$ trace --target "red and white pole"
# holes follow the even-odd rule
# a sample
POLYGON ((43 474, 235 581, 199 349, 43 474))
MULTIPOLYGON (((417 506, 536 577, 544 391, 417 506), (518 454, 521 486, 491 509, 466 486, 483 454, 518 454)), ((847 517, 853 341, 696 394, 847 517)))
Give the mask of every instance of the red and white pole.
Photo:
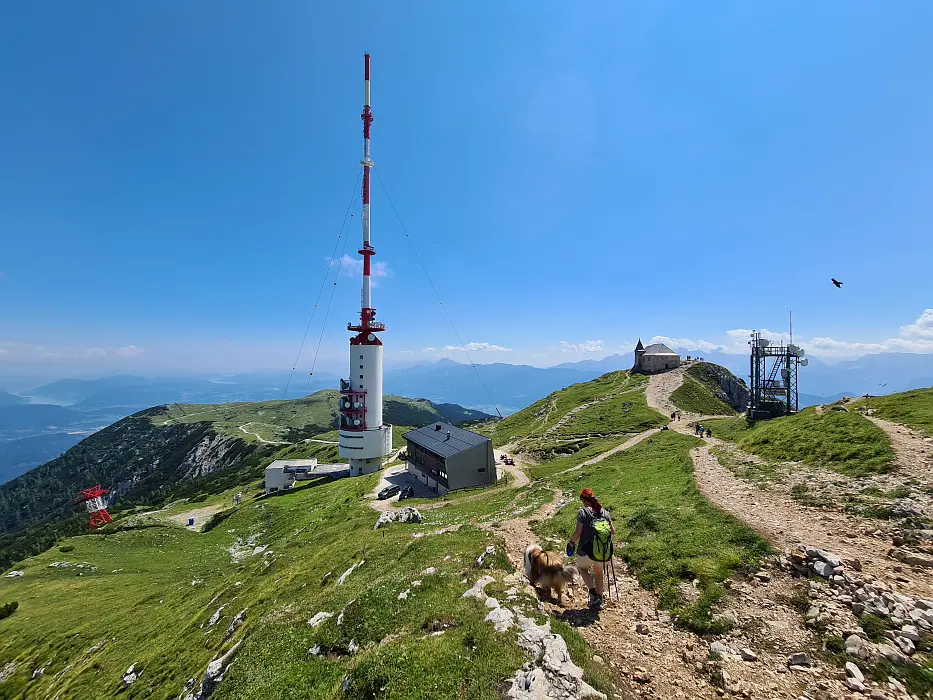
POLYGON ((361 320, 364 327, 369 326, 373 313, 370 289, 370 272, 371 264, 370 259, 375 253, 370 242, 370 171, 373 166, 370 153, 370 127, 373 120, 370 102, 370 55, 365 53, 364 84, 364 105, 361 117, 363 124, 364 148, 363 159, 360 163, 363 167, 362 192, 362 220, 363 246, 359 252, 363 257, 363 278, 361 320))

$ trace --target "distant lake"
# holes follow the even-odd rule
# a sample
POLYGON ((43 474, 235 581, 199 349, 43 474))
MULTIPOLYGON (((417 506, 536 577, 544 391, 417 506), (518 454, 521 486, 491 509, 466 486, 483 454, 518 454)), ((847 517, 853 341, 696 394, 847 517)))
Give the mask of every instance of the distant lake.
POLYGON ((30 396, 28 397, 23 397, 29 399, 28 403, 33 404, 55 405, 65 407, 74 405, 76 402, 53 397, 37 396, 30 396))

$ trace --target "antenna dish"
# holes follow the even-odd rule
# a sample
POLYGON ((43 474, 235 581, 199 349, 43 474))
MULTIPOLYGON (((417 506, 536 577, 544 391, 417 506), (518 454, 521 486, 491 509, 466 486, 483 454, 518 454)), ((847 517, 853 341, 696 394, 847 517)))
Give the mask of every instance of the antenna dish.
POLYGON ((807 366, 808 364, 808 359, 803 359, 798 363, 802 366, 807 366))

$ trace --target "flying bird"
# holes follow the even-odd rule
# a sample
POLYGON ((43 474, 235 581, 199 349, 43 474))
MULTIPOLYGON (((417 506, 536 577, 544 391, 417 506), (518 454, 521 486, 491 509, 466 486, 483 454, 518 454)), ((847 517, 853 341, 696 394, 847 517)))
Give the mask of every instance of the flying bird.
POLYGON ((880 384, 880 385, 882 388, 886 386, 887 383, 883 383, 885 384, 880 384))
POLYGON ((832 283, 838 288, 842 288, 843 282, 841 282, 835 279, 836 278, 831 278, 832 283))

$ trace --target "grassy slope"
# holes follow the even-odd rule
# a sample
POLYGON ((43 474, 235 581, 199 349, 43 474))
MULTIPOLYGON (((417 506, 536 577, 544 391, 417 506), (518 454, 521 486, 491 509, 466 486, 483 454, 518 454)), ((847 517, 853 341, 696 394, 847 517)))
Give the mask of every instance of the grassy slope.
MULTIPOLYGON (((711 505, 699 492, 694 482, 689 449, 701 443, 697 439, 668 431, 584 470, 553 475, 552 481, 574 496, 583 486, 593 489, 614 515, 618 543, 629 542, 617 550, 635 571, 641 584, 659 591, 662 605, 678 616, 681 622, 700 632, 715 626, 709 617, 709 609, 722 593, 720 583, 739 567, 754 562, 768 551, 766 543, 755 533, 731 516, 711 505), (697 577, 703 596, 690 605, 679 596, 677 584, 697 577)), ((535 528, 541 537, 557 535, 562 540, 572 535, 578 503, 574 500, 535 528)), ((555 458, 553 463, 539 468, 543 473, 559 471, 585 459, 589 452, 598 453, 605 446, 597 443, 577 455, 555 458)))
MULTIPOLYGON (((216 431, 250 441, 258 441, 258 436, 269 441, 292 441, 333 430, 336 423, 339 393, 335 390, 324 390, 298 400, 229 403, 213 405, 185 404, 172 404, 164 414, 154 419, 155 425, 170 425, 200 422, 212 423, 216 431)), ((457 423, 488 418, 486 414, 451 404, 436 405, 424 399, 411 399, 390 395, 384 398, 384 417, 389 424, 405 426, 423 425, 439 419, 457 423)))
POLYGON ((828 408, 821 416, 815 408, 808 408, 793 416, 761 421, 749 428, 744 418, 725 419, 709 421, 714 436, 736 442, 742 449, 769 459, 797 461, 855 476, 885 472, 891 469, 894 456, 889 440, 883 431, 858 413, 828 408))
POLYGON ((706 363, 698 363, 688 368, 685 373, 683 385, 673 392, 671 396, 672 403, 682 410, 703 415, 735 415, 737 410, 717 396, 721 390, 715 378, 710 376, 708 369, 712 367, 717 372, 725 372, 731 376, 730 372, 724 368, 706 363))
POLYGON ((554 427, 571 409, 586 403, 594 404, 581 411, 557 431, 560 436, 569 436, 581 434, 615 432, 636 432, 663 423, 663 417, 648 407, 645 401, 643 391, 648 379, 640 375, 631 375, 623 371, 614 371, 589 382, 576 384, 551 394, 528 407, 494 424, 484 432, 490 435, 497 446, 523 438, 534 438, 542 436, 548 429, 554 427))
POLYGON ((921 389, 869 399, 864 402, 868 407, 874 409, 874 415, 883 419, 903 424, 918 430, 929 436, 933 436, 933 388, 921 389))
MULTIPOLYGON (((0 687, 0 697, 17 697, 28 685, 30 696, 176 698, 187 679, 200 674, 215 654, 246 638, 228 677, 213 696, 218 699, 255 697, 300 698, 337 697, 344 678, 349 677, 352 697, 382 696, 383 686, 397 698, 497 698, 496 686, 525 662, 512 634, 497 634, 482 620, 487 611, 476 601, 461 599, 464 577, 472 582, 482 574, 474 559, 495 537, 471 526, 440 536, 411 539, 411 532, 478 517, 496 520, 537 506, 546 495, 540 489, 500 494, 494 499, 432 511, 424 526, 392 525, 384 532, 371 530, 377 515, 359 502, 362 495, 373 487, 375 476, 307 486, 286 495, 241 507, 219 526, 201 535, 167 525, 64 540, 74 551, 52 550, 20 564, 24 578, 0 579, 0 602, 19 600, 20 609, 0 624, 0 667, 14 661, 18 671, 0 687), (271 550, 234 563, 226 549, 249 534, 271 550), (227 643, 221 640, 233 614, 246 607, 247 623, 227 643), (317 611, 339 612, 346 609, 342 626, 333 618, 314 630, 305 623, 317 611), (132 662, 145 670, 139 682, 124 691, 120 677, 132 662), (56 560, 89 563, 97 570, 48 568, 56 560), (334 580, 361 557, 366 563, 340 587, 334 580), (442 637, 424 637, 435 620, 454 624, 442 637), (397 599, 414 578, 424 580, 406 602, 397 599), (216 627, 205 624, 220 604, 229 604, 216 627), (306 649, 318 643, 332 658, 309 658, 306 649), (354 656, 345 654, 351 639, 364 649, 354 656), (51 663, 36 681, 29 680, 34 668, 51 663), (429 565, 438 568, 437 576, 420 575, 429 565), (326 584, 320 582, 327 571, 334 572, 326 584), (392 633, 401 637, 378 644, 392 633)), ((509 567, 502 555, 491 558, 493 567, 509 567)), ((580 638, 570 638, 571 645, 580 648, 580 638)))
MULTIPOLYGON (((0 623, 0 666, 15 660, 18 670, 0 689, 14 696, 27 685, 41 695, 175 698, 188 678, 201 674, 209 659, 241 637, 245 639, 234 666, 214 697, 337 697, 344 678, 349 678, 352 697, 381 696, 383 686, 396 698, 497 698, 497 685, 524 662, 512 635, 497 635, 482 621, 485 609, 458 596, 479 575, 474 558, 495 537, 471 525, 528 516, 549 499, 554 485, 570 495, 585 485, 593 488, 616 513, 619 540, 631 543, 619 552, 633 566, 643 584, 659 590, 663 603, 694 629, 710 629, 709 606, 720 593, 719 582, 737 567, 762 555, 766 546, 755 534, 701 498, 692 480, 689 451, 698 441, 668 431, 583 471, 558 473, 619 444, 620 438, 588 437, 573 444, 576 454, 553 454, 531 471, 535 481, 522 489, 492 489, 426 512, 424 526, 392 525, 384 533, 371 530, 376 515, 359 501, 375 482, 375 476, 309 486, 255 505, 245 505, 205 535, 164 527, 69 539, 75 551, 53 550, 19 564, 26 577, 0 580, 0 603, 19 599, 21 609, 0 623), (274 552, 233 563, 225 549, 251 533, 274 552), (690 606, 678 597, 677 583, 698 576, 704 598, 690 606), (233 613, 247 607, 247 624, 226 645, 220 639, 233 613), (345 622, 338 628, 334 618, 315 630, 305 623, 317 611, 338 612, 346 606, 345 622), (121 691, 119 677, 132 662, 146 669, 139 683, 121 691), (97 565, 95 572, 47 568, 56 558, 97 565), (460 531, 413 541, 411 531, 460 525, 460 531), (456 623, 443 636, 424 638, 423 630, 437 619, 456 623), (339 588, 332 580, 361 557, 367 562, 339 588), (200 627, 222 603, 230 603, 217 627, 200 627), (415 577, 425 580, 406 603, 396 599, 415 577), (306 649, 315 644, 333 652, 332 658, 309 659, 306 649), (27 681, 35 666, 52 661, 41 679, 27 681), (343 654, 351 639, 365 648, 354 657, 343 654), (117 641, 88 654, 94 643, 117 634, 117 641), (420 576, 428 565, 440 569, 437 577, 420 576), (97 598, 106 602, 101 613, 93 613, 97 598), (327 570, 334 572, 329 584, 319 583, 327 570), (377 644, 391 633, 402 637, 377 644)), ((614 372, 587 385, 577 385, 548 398, 562 413, 542 420, 527 413, 512 423, 525 433, 529 451, 542 446, 538 436, 578 402, 631 391, 645 380, 614 372)), ((595 685, 606 671, 591 662, 589 650, 570 627, 555 624, 595 685)), ((568 535, 574 525, 576 507, 567 506, 537 528, 541 535, 568 535)), ((276 450, 278 457, 291 450, 327 451, 331 446, 305 443, 276 450)), ((584 416, 569 430, 591 432, 591 416, 584 416)), ((503 557, 495 556, 492 566, 509 567, 503 557)), ((217 502, 230 503, 227 492, 217 502)))

